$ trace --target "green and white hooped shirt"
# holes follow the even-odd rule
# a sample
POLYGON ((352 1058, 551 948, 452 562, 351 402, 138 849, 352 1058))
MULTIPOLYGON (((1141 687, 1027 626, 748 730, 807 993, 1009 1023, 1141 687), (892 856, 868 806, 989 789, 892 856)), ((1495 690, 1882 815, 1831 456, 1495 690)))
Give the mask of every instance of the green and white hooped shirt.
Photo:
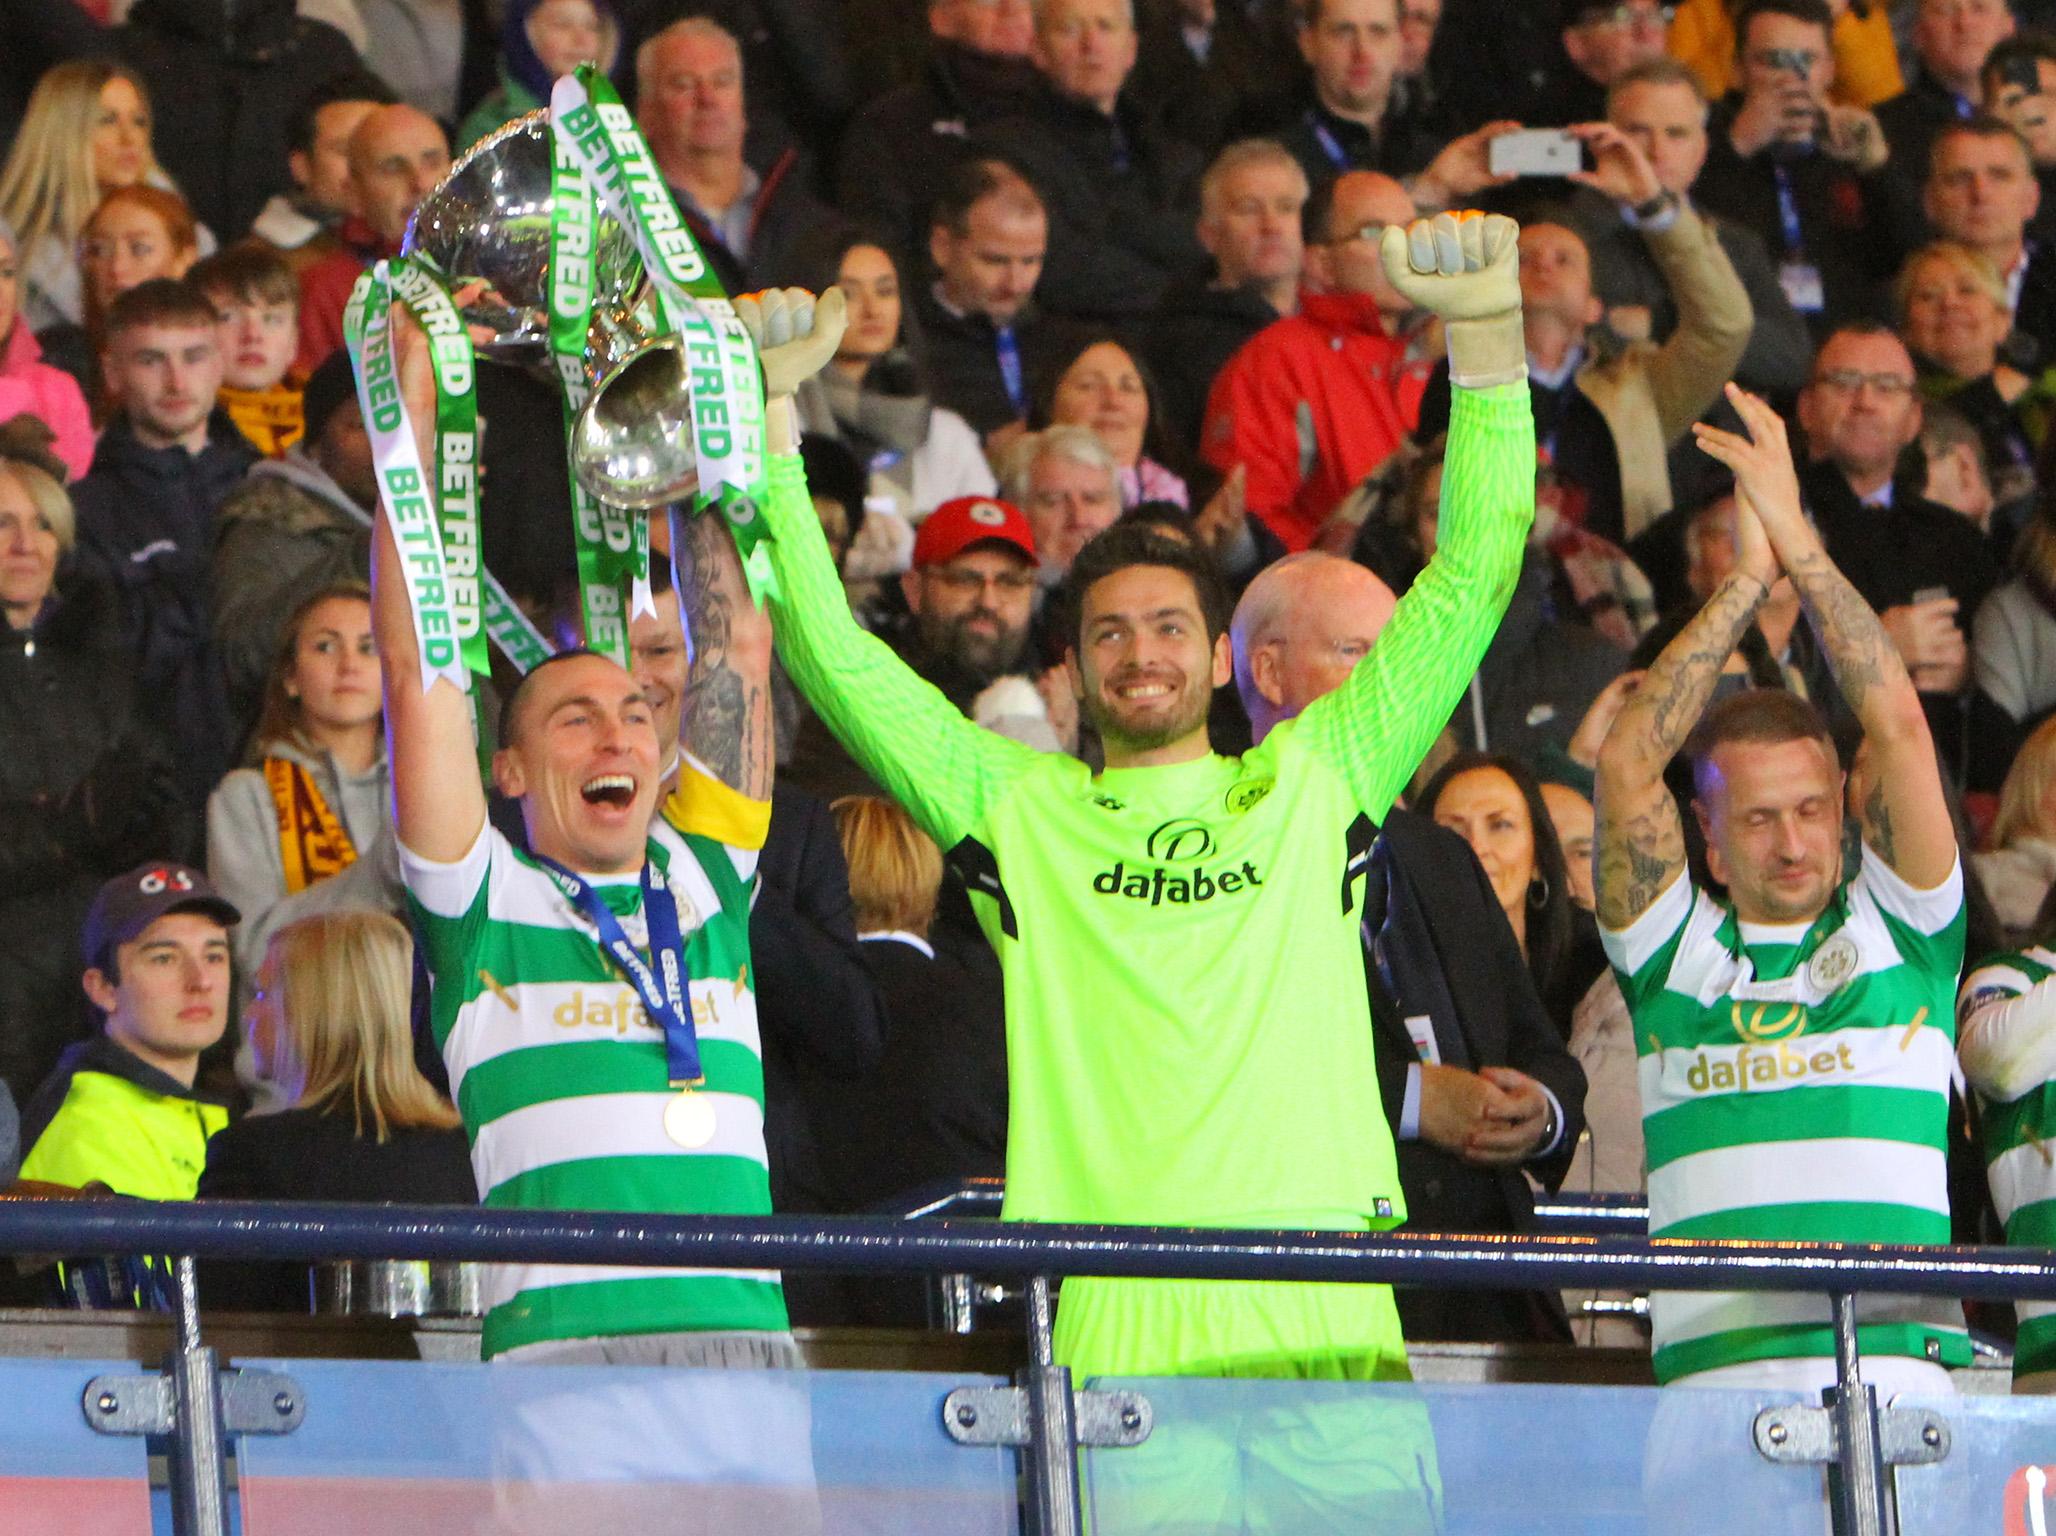
MULTIPOLYGON (((663 1111, 676 1095, 668 1083, 664 1038, 575 908, 543 870, 489 826, 456 864, 440 864, 400 851, 409 904, 432 980, 432 1023, 471 1142, 473 1170, 486 1207, 751 1216, 770 1212, 760 1044, 748 944, 748 919, 757 855, 755 849, 678 831, 659 818, 647 846, 678 902, 695 1028, 716 1132, 707 1144, 687 1150, 666 1137, 663 1111)), ((667 1331, 785 1329, 788 1325, 778 1272, 509 1265, 488 1268, 484 1355, 547 1340, 667 1331)), ((639 882, 590 882, 637 946, 647 943, 639 882)))
MULTIPOLYGON (((1626 931, 1601 933, 1634 1021, 1647 1152, 1652 1237, 1941 1244, 1950 1239, 1946 1162, 1948 1097, 1954 1065, 1954 997, 1965 937, 1961 864, 1935 890, 1917 891, 1865 846, 1859 868, 1811 925, 1743 925, 1728 907, 1681 875, 1626 931)), ((1661 1292, 1652 1298, 1656 1376, 1665 1383, 1721 1366, 1834 1353, 1828 1298, 1819 1294, 1661 1292)), ((1969 1342, 1958 1305, 1937 1298, 1866 1296, 1858 1301, 1862 1350, 1966 1365, 1969 1342)))
MULTIPOLYGON (((2039 946, 1990 958, 1966 976, 1959 997, 1959 1036, 1967 1041, 1980 1026, 1996 1031, 2008 1006, 2032 997, 2039 1003, 2032 1014, 2013 1018, 2003 1032, 2008 1039, 1981 1042, 1977 1058, 2006 1057, 2016 1069, 2027 1066, 2033 1079, 2017 1097, 2002 1100, 1987 1090, 1973 1064, 1973 1051, 1966 1046, 1963 1060, 1981 1094, 1983 1145, 1989 1187, 2009 1245, 2056 1248, 2056 1077, 2028 1065, 2034 1058, 2052 1055, 2044 1022, 2048 1001, 2056 992, 2056 953, 2039 946)), ((2056 1370, 2056 1302, 2016 1302, 2019 1323, 2014 1362, 2015 1381, 2056 1370)))

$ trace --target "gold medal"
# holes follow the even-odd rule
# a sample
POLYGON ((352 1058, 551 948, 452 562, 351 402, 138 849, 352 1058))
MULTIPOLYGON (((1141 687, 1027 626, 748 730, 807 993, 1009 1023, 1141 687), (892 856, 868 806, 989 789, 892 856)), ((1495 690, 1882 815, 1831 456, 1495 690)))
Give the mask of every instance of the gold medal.
POLYGON ((708 1098, 687 1086, 665 1106, 663 1118, 664 1129, 668 1138, 681 1148, 692 1150, 701 1148, 712 1142, 717 1130, 717 1115, 715 1107, 708 1098))

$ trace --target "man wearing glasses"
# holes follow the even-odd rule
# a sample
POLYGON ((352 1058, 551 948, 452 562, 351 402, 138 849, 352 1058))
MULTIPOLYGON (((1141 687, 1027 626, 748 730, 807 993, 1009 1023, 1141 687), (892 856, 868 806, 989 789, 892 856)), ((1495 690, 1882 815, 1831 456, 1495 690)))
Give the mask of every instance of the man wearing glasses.
POLYGON ((1920 692, 1944 760, 1960 764, 1964 743, 1963 697, 1968 681, 1967 631, 1970 619, 1997 579, 1985 539, 1969 519, 1920 496, 1918 484, 1895 483, 1894 471, 1901 453, 1919 433, 1922 413, 1912 360, 1901 339, 1883 327, 1861 322, 1838 329, 1822 344, 1809 382, 1798 397, 1798 418, 1812 462, 1802 473, 1802 488, 1830 558, 1879 616, 1920 692))
MULTIPOLYGON (((900 578, 910 617, 904 631, 890 638, 899 657, 967 714, 1001 734, 1043 750, 1067 750, 1066 734, 1075 733, 1075 710, 1062 710, 1069 733, 1053 724, 1026 660, 1037 587, 1037 548, 1028 518, 1013 504, 993 497, 963 497, 944 502, 921 524, 909 569, 900 578)), ((824 798, 882 792, 811 712, 800 725, 787 777, 824 798)))
POLYGON ((1880 235, 1886 143, 1876 118, 1862 109, 1828 103, 1835 66, 1829 43, 1831 19, 1823 0, 1746 0, 1737 19, 1739 89, 1715 109, 1708 160, 1695 192, 1703 208, 1758 232, 1770 247, 1787 298, 1817 339, 1872 310, 1875 286, 1894 270, 1894 250, 1880 235))

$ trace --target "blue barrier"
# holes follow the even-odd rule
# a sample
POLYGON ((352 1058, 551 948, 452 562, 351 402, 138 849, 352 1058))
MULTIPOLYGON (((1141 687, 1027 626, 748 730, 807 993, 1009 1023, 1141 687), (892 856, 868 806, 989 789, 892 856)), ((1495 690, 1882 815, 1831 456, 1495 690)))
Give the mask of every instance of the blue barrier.
POLYGON ((1601 1287, 1669 1290, 1884 1291, 1989 1300, 2056 1300, 2056 1251, 2037 1249, 1927 1247, 1563 1236, 1257 1231, 969 1221, 902 1222, 875 1218, 612 1216, 602 1213, 348 1204, 15 1200, 0 1203, 0 1254, 156 1253, 311 1262, 355 1258, 826 1270, 858 1273, 979 1271, 1000 1274, 1363 1282, 1493 1289, 1601 1287))

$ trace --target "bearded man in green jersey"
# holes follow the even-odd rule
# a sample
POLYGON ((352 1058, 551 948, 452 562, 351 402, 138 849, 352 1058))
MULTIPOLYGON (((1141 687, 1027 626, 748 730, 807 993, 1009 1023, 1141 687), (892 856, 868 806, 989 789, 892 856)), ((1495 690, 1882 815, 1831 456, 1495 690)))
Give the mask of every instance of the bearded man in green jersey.
MULTIPOLYGON (((1213 753, 1204 724, 1211 692, 1231 675, 1226 605, 1210 569, 1173 541, 1116 528, 1080 555, 1071 580, 1071 683, 1107 746, 1104 772, 982 731, 852 620, 794 457, 775 455, 765 513, 773 534, 778 646, 795 681, 859 763, 905 805, 962 874, 1006 976, 1011 1098, 1006 1215, 1009 1219, 1342 1230, 1390 1227, 1404 1217, 1390 1132, 1380 1111, 1358 931, 1361 879, 1377 824, 1449 716, 1504 611, 1532 515, 1535 455, 1521 328, 1515 226, 1503 217, 1448 216, 1382 231, 1382 258, 1396 287, 1446 320, 1455 389, 1438 553, 1349 681, 1239 759, 1213 753)), ((1063 1286, 1055 1354, 1079 1374, 1191 1374, 1406 1379, 1408 1366, 1387 1287, 1083 1279, 1063 1286)), ((765 346, 771 440, 789 432, 795 373, 771 365, 811 336, 816 367, 834 351, 844 305, 833 291, 818 303, 776 292, 737 306, 765 346)))
MULTIPOLYGON (((1661 656, 1614 723, 1597 763, 1596 894, 1602 935, 1636 1026, 1653 1236, 1920 1244, 1950 1241, 1945 1134, 1952 1067, 1955 983, 1964 950, 1963 882, 1957 846, 1920 697, 1876 616, 1830 561, 1803 510, 1782 422, 1761 400, 1728 386, 1747 435, 1696 426, 1700 446, 1737 475, 1737 567, 1661 656), (1809 703, 1781 690, 1747 691, 1705 709, 1725 663, 1780 579, 1790 579, 1866 737, 1859 772, 1860 867, 1843 869, 1844 781, 1825 725, 1809 703), (1662 774, 1680 748, 1689 753, 1710 875, 1727 888, 1724 900, 1689 877, 1682 823, 1662 774)), ((1653 1297, 1654 1367, 1661 1383, 1808 1391, 1836 1380, 1826 1296, 1703 1292, 1653 1297)), ((1858 1313, 1865 1378, 1891 1390, 1952 1391, 1944 1366, 1970 1361, 1960 1308, 1941 1298, 1862 1296, 1858 1313)))

